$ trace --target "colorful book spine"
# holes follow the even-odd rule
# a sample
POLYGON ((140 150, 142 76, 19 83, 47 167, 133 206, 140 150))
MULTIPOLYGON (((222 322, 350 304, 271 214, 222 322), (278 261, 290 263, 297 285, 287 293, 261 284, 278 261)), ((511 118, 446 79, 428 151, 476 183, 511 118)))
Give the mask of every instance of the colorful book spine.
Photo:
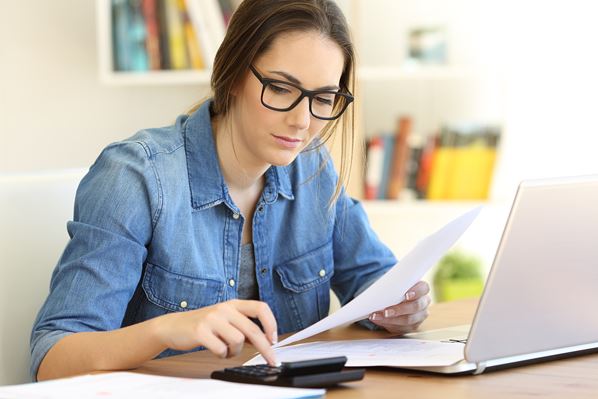
POLYGON ((386 198, 391 199, 398 199, 406 184, 407 174, 407 168, 410 154, 409 143, 409 138, 411 134, 412 126, 412 122, 411 118, 407 116, 404 116, 398 119, 392 160, 391 173, 386 198))
POLYGON ((205 69, 205 64, 195 30, 190 20, 186 7, 185 0, 177 0, 180 14, 183 24, 186 46, 190 64, 193 69, 205 69))
POLYGON ((165 7, 168 35, 168 41, 170 54, 171 69, 188 69, 189 65, 183 25, 180 15, 180 11, 176 0, 166 0, 165 7))
POLYGON ((168 35, 168 26, 166 14, 166 4, 167 0, 157 0, 158 28, 159 33, 160 61, 162 69, 167 70, 172 69, 172 64, 170 58, 170 51, 168 35))
POLYGON ((160 50, 160 37, 158 15, 158 9, 157 0, 142 0, 142 9, 147 32, 146 45, 147 52, 149 59, 149 67, 153 70, 160 70, 162 66, 160 50))

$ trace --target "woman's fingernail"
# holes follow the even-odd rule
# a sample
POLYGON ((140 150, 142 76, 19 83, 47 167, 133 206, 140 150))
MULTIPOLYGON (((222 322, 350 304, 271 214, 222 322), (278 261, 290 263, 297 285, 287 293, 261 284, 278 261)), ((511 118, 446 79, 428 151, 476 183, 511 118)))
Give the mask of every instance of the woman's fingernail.
POLYGON ((414 291, 410 291, 406 293, 406 299, 409 300, 413 299, 415 297, 415 293, 414 291))
POLYGON ((375 320, 379 320, 381 319, 380 315, 376 313, 372 313, 369 318, 369 319, 373 321, 375 320))
POLYGON ((275 330, 272 335, 272 343, 273 345, 277 343, 278 341, 277 333, 275 330))
POLYGON ((395 311, 391 309, 388 309, 384 311, 384 316, 385 318, 389 318, 395 316, 395 311))

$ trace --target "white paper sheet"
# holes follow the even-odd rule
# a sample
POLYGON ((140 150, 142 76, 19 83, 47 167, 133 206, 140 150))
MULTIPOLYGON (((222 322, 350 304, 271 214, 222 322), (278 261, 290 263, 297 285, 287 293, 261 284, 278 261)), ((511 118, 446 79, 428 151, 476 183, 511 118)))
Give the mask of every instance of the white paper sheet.
MULTIPOLYGON (((464 358, 464 345, 460 343, 447 343, 414 339, 367 339, 365 340, 321 341, 288 346, 275 349, 276 359, 281 362, 296 361, 341 356, 347 356, 348 360, 345 366, 352 367, 369 367, 378 366, 401 367, 432 366, 446 366, 456 363, 464 358)), ((266 364, 260 354, 244 364, 266 364)))
POLYGON ((389 306, 402 302, 408 289, 422 279, 427 270, 438 262, 440 258, 444 255, 467 229, 479 214, 481 205, 455 219, 433 234, 420 241, 410 252, 403 256, 400 262, 358 296, 335 312, 327 317, 312 325, 281 341, 272 347, 278 348, 309 337, 340 325, 357 321, 366 318, 373 312, 381 310, 389 306))
POLYGON ((288 388, 232 383, 223 381, 207 379, 191 379, 148 375, 124 372, 120 372, 76 377, 37 383, 0 387, 0 399, 22 398, 35 399, 99 399, 103 398, 118 399, 163 399, 167 398, 188 399, 220 399, 224 398, 267 399, 321 398, 325 393, 325 389, 308 389, 288 388))

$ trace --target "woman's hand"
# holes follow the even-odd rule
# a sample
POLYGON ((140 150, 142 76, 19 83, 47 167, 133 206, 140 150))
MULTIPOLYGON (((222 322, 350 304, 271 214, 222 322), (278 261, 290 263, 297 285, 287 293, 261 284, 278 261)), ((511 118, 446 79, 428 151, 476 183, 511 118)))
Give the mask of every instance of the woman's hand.
POLYGON ((262 355, 270 365, 275 365, 274 350, 270 347, 277 342, 277 324, 269 306, 264 302, 249 300, 232 300, 203 308, 185 312, 173 313, 162 316, 157 330, 160 339, 168 348, 176 350, 191 350, 200 346, 204 346, 217 356, 224 358, 236 356, 241 352, 245 340, 250 341, 262 355), (265 331, 263 332, 250 318, 258 318, 265 331))
POLYGON ((370 321, 392 333, 403 334, 415 331, 428 315, 427 308, 431 301, 428 294, 430 290, 428 284, 421 280, 407 291, 405 300, 399 304, 388 307, 384 310, 372 313, 369 318, 370 321))

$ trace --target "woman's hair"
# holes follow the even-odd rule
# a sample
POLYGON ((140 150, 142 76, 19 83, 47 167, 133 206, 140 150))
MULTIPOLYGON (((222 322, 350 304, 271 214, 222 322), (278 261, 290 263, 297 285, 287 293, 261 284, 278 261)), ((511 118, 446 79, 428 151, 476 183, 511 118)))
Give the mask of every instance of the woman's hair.
MULTIPOLYGON (((285 33, 316 31, 336 43, 342 51, 344 58, 344 66, 339 85, 342 90, 354 91, 354 74, 355 54, 347 22, 341 10, 333 0, 244 0, 233 14, 224 39, 215 56, 211 82, 213 94, 213 106, 212 110, 215 115, 227 115, 230 110, 232 99, 231 93, 234 87, 239 84, 246 74, 249 66, 257 58, 268 50, 276 38, 285 33)), ((348 180, 355 141, 354 134, 354 113, 351 106, 339 119, 331 121, 322 130, 318 147, 329 140, 340 123, 342 127, 340 148, 341 152, 341 159, 338 182, 329 204, 334 203, 340 194, 344 183, 348 180)))

